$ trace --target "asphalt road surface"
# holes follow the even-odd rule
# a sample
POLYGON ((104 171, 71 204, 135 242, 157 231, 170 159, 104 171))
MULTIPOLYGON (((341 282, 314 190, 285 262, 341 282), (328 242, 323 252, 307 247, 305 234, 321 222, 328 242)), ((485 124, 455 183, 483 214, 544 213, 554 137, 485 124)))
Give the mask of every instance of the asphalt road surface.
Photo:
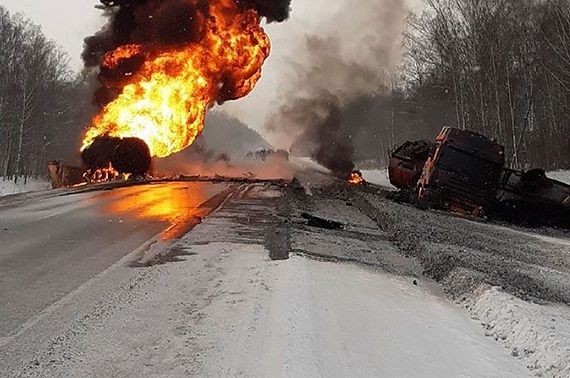
POLYGON ((479 377, 568 376, 567 349, 570 322, 566 302, 545 302, 567 287, 567 244, 561 244, 553 233, 546 239, 496 225, 468 221, 432 211, 422 211, 387 200, 383 191, 374 187, 351 187, 310 166, 302 166, 296 176, 298 184, 288 187, 277 182, 152 184, 104 190, 100 187, 22 195, 0 200, 0 377, 108 376, 143 377, 172 376, 332 376, 479 377), (306 214, 341 223, 343 228, 330 230, 307 222, 306 214), (470 279, 466 288, 464 277, 481 277, 502 289, 470 279), (543 300, 537 303, 524 300, 530 295, 543 300))
POLYGON ((169 183, 129 187, 113 190, 91 191, 76 193, 55 192, 47 195, 33 195, 17 201, 4 200, 0 205, 0 341, 15 334, 31 318, 87 281, 151 240, 174 239, 194 224, 195 217, 202 217, 221 202, 211 200, 219 196, 221 201, 231 188, 229 184, 195 183, 169 183))

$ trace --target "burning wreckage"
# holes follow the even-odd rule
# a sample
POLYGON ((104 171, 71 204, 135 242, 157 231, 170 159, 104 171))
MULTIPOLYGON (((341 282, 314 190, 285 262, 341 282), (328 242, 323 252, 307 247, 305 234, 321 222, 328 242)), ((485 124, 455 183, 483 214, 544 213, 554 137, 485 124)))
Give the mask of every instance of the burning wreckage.
POLYGON ((93 182, 109 181, 114 179, 146 176, 151 170, 152 159, 149 147, 141 138, 121 138, 106 136, 101 136, 96 138, 90 146, 83 151, 81 155, 83 163, 83 167, 76 167, 70 166, 61 161, 51 161, 47 164, 53 189, 67 187, 93 182))
POLYGON ((110 22, 100 31, 85 39, 85 49, 82 55, 87 70, 97 76, 98 85, 93 94, 93 100, 99 109, 86 130, 81 148, 85 180, 80 180, 69 172, 77 170, 55 161, 49 166, 54 186, 70 186, 84 182, 104 180, 124 175, 139 176, 149 172, 152 157, 163 158, 188 148, 203 131, 206 113, 212 106, 247 96, 254 88, 261 77, 261 69, 271 50, 269 37, 262 26, 262 22, 281 22, 289 18, 290 0, 210 0, 198 1, 176 0, 124 0, 118 1, 100 0, 99 8, 104 10, 110 22))
POLYGON ((410 202, 422 208, 429 207, 447 210, 468 217, 475 218, 486 217, 534 226, 543 225, 570 227, 570 185, 547 178, 544 170, 536 169, 525 172, 505 167, 505 158, 504 147, 475 132, 448 127, 444 127, 434 142, 423 140, 406 142, 395 150, 390 156, 389 173, 390 182, 401 191, 396 197, 401 200, 410 202))

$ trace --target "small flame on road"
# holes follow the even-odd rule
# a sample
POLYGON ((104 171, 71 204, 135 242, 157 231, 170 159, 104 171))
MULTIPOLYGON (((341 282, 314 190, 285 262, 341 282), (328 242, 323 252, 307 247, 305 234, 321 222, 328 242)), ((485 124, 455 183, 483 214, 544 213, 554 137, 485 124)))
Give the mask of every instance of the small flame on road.
POLYGON ((351 184, 356 185, 360 185, 364 184, 365 181, 363 177, 361 172, 355 171, 353 172, 352 172, 348 178, 348 182, 351 184))

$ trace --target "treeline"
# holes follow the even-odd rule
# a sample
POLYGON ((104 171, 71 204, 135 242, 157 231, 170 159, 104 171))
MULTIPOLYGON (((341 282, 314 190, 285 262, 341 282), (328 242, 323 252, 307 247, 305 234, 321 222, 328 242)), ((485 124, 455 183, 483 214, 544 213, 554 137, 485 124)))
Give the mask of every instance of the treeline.
POLYGON ((72 151, 77 149, 77 138, 80 132, 76 124, 80 98, 77 94, 85 89, 80 80, 74 77, 68 63, 68 58, 61 48, 44 36, 39 27, 20 15, 11 15, 4 7, 0 6, 0 175, 4 179, 15 179, 45 175, 48 159, 69 158, 72 151))
MULTIPOLYGON (((344 107, 342 117, 355 146, 357 159, 385 158, 393 147, 406 139, 433 138, 444 124, 477 131, 501 142, 506 148, 508 161, 512 167, 540 166, 547 169, 570 168, 570 0, 425 0, 426 9, 422 14, 409 16, 404 37, 404 62, 398 75, 387 80, 386 85, 376 93, 363 96, 344 107)), ((11 178, 44 175, 48 159, 64 159, 71 162, 76 158, 81 131, 91 116, 89 88, 84 78, 75 76, 68 66, 68 58, 55 43, 46 39, 39 28, 23 17, 11 15, 0 5, 0 177, 11 178)))
POLYGON ((362 158, 370 157, 376 151, 384 152, 403 139, 432 138, 444 124, 477 131, 501 142, 506 148, 508 161, 513 167, 540 166, 549 169, 570 168, 570 0, 425 0, 426 8, 422 15, 410 15, 404 37, 405 58, 400 77, 378 94, 364 97, 345 108, 346 120, 358 118, 370 128, 349 120, 350 126, 361 132, 354 133, 364 148, 357 148, 362 158))

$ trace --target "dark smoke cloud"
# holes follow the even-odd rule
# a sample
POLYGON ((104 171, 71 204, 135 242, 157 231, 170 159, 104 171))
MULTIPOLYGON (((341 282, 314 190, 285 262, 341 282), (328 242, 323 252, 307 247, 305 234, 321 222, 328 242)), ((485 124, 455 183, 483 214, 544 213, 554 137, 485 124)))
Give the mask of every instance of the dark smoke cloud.
POLYGON ((302 48, 295 54, 294 69, 286 79, 282 94, 280 108, 268 118, 268 130, 285 138, 293 135, 293 151, 308 155, 340 177, 346 177, 354 167, 355 146, 353 142, 357 136, 352 134, 362 131, 346 117, 345 108, 354 101, 368 94, 383 93, 388 75, 400 61, 401 35, 408 9, 406 0, 393 0, 366 2, 359 2, 357 8, 352 1, 343 0, 343 5, 336 11, 337 15, 322 27, 319 36, 308 35, 302 48))
MULTIPOLYGON (((86 38, 84 42, 84 49, 82 56, 86 69, 100 67, 105 54, 121 46, 132 44, 142 45, 148 50, 152 50, 154 46, 166 47, 171 46, 181 46, 191 43, 199 42, 202 38, 202 31, 203 20, 209 17, 209 4, 211 0, 99 0, 105 15, 109 20, 106 26, 94 35, 86 38)), ((95 89, 95 101, 97 105, 104 106, 115 98, 125 83, 120 81, 130 76, 125 74, 134 72, 144 63, 144 56, 139 54, 125 59, 116 67, 103 67, 99 74, 101 85, 95 89)), ((255 10, 269 22, 278 22, 286 20, 289 16, 291 0, 232 0, 245 9, 250 8, 255 10)))
POLYGON ((256 10, 261 16, 266 18, 268 22, 282 22, 286 20, 289 16, 290 8, 291 4, 291 0, 235 0, 239 3, 241 3, 245 6, 256 10))
POLYGON ((351 137, 343 128, 342 111, 339 98, 329 93, 323 92, 321 96, 312 98, 299 98, 281 108, 281 116, 298 125, 313 125, 302 130, 300 135, 291 148, 291 153, 304 156, 309 155, 324 166, 328 168, 338 177, 345 178, 352 172, 355 167, 353 163, 354 149, 351 143, 351 137))
POLYGON ((339 105, 331 102, 327 103, 327 117, 320 123, 322 127, 318 127, 310 132, 315 134, 310 139, 320 141, 314 151, 314 156, 316 160, 331 170, 337 177, 346 178, 355 168, 353 161, 354 149, 351 142, 351 136, 345 132, 342 127, 342 113, 339 105))

